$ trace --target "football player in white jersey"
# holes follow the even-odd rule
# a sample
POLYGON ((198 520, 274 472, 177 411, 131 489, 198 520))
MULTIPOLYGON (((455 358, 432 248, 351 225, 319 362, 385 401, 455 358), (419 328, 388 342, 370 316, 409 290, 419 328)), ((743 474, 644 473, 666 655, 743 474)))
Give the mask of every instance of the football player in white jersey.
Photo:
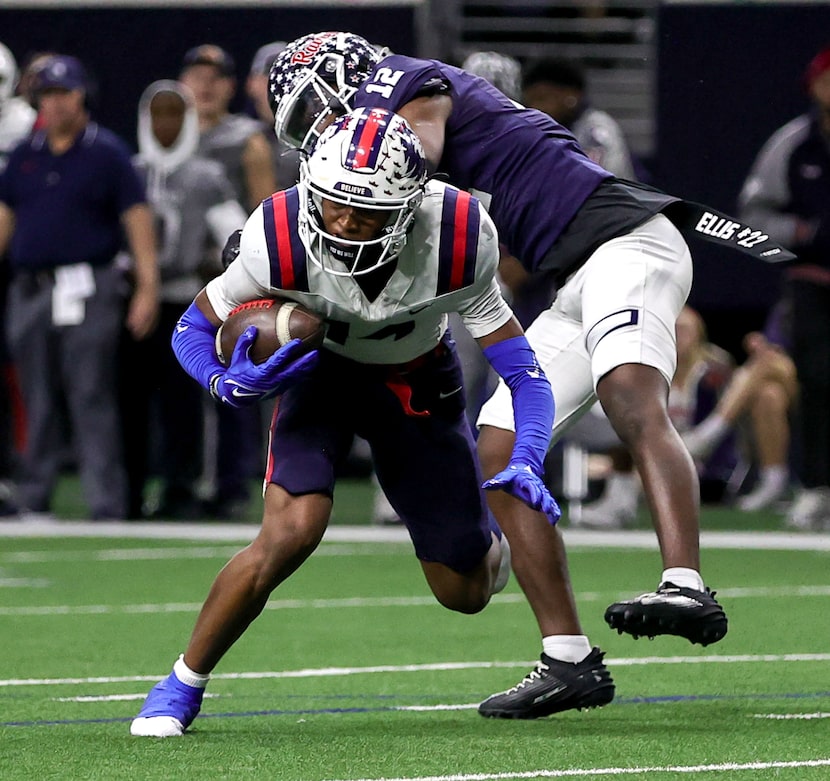
POLYGON ((318 545, 330 519, 336 467, 358 434, 370 444, 379 481, 407 528, 432 593, 447 608, 469 614, 481 610, 506 581, 510 563, 505 540, 489 513, 482 488, 509 492, 556 522, 560 511, 541 478, 553 417, 553 400, 549 384, 494 278, 499 255, 497 231, 476 198, 451 186, 427 180, 425 155, 416 135, 403 118, 385 109, 360 109, 336 120, 323 134, 310 157, 302 163, 299 185, 266 199, 246 222, 237 259, 202 290, 176 326, 172 346, 184 368, 220 401, 235 406, 280 393, 271 428, 262 527, 253 543, 234 557, 219 574, 197 620, 190 642, 169 676, 152 689, 130 730, 135 736, 180 736, 198 714, 209 673, 264 607, 272 591, 304 562, 318 545), (471 430, 466 418, 461 370, 447 326, 447 313, 456 311, 514 395, 517 443, 508 467, 483 485, 471 430), (214 347, 216 329, 237 305, 262 297, 289 298, 321 314, 328 325, 323 348, 298 358, 297 339, 257 366, 246 355, 257 331, 251 327, 240 337, 228 368, 218 362, 214 347))
POLYGON ((15 96, 14 92, 18 77, 17 63, 11 51, 4 44, 0 42, 0 172, 5 168, 6 160, 11 149, 31 132, 36 119, 36 111, 21 97, 15 96))

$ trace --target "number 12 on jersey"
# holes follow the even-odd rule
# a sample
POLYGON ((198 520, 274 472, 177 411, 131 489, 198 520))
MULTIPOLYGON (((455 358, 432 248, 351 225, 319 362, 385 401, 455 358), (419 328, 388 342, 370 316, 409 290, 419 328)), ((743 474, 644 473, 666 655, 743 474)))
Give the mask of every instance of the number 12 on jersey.
POLYGON ((381 67, 376 70, 371 82, 365 88, 365 92, 370 93, 378 93, 385 99, 389 99, 394 88, 405 72, 401 70, 393 70, 387 67, 381 67))

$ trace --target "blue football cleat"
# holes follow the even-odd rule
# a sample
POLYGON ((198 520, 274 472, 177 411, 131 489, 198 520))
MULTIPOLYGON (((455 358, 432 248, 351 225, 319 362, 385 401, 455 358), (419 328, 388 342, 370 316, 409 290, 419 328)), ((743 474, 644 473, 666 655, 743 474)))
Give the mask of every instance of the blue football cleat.
POLYGON ((132 722, 130 731, 133 736, 162 737, 181 736, 194 720, 200 710, 205 689, 183 684, 172 671, 169 676, 154 686, 150 691, 139 714, 132 722))

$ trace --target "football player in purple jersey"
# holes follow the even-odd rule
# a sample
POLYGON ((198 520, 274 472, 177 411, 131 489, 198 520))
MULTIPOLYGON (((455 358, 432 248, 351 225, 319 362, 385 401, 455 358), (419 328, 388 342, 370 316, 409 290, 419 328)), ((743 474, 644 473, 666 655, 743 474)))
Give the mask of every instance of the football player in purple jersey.
MULTIPOLYGON (((318 546, 330 518, 337 467, 347 455, 356 434, 370 445, 379 482, 407 529, 428 584, 442 606, 464 613, 478 613, 505 584, 510 568, 507 544, 488 510, 484 492, 508 492, 556 523, 560 510, 541 479, 554 413, 550 386, 495 280, 499 251, 496 229, 476 198, 443 182, 427 181, 426 162, 418 137, 404 119, 385 109, 361 109, 340 118, 322 135, 313 154, 301 163, 299 185, 266 198, 244 225, 238 256, 198 294, 175 327, 172 347, 184 369, 223 404, 236 408, 279 393, 270 433, 262 527, 254 542, 231 559, 216 578, 185 650, 168 677, 154 686, 130 729, 133 736, 180 736, 198 714, 209 674, 264 607, 272 591, 295 571, 318 546), (515 399, 516 443, 505 467, 483 484, 474 441, 466 416, 462 374, 447 324, 449 312, 457 313, 515 399), (240 303, 265 298, 288 298, 320 314, 328 325, 323 348, 299 357, 295 339, 259 365, 247 355, 257 331, 251 326, 238 338, 229 367, 219 363, 214 345, 218 327, 240 303)), ((611 699, 614 685, 607 672, 595 697, 611 699)))
MULTIPOLYGON (((431 168, 482 200, 499 231, 500 239, 530 273, 554 282, 558 292, 553 302, 530 326, 527 333, 552 384, 556 401, 553 440, 598 399, 639 470, 660 546, 663 568, 655 591, 609 606, 604 617, 611 627, 634 636, 676 635, 706 646, 727 634, 727 618, 700 575, 698 479, 694 464, 669 418, 666 398, 676 362, 674 324, 691 288, 693 261, 677 225, 687 206, 681 199, 617 178, 588 158, 569 131, 546 115, 515 103, 481 78, 441 62, 385 53, 354 34, 331 31, 307 35, 290 43, 271 68, 270 87, 276 134, 286 142, 308 149, 331 118, 353 106, 383 107, 405 116, 421 139, 431 168)), ((599 652, 582 632, 573 598, 562 536, 542 515, 502 493, 487 498, 513 549, 513 569, 541 628, 543 652, 536 668, 515 687, 487 699, 478 709, 486 717, 534 718, 598 703, 595 691, 607 674, 599 652)), ((502 383, 480 412, 478 449, 485 474, 496 474, 507 463, 515 434, 509 391, 502 383)))

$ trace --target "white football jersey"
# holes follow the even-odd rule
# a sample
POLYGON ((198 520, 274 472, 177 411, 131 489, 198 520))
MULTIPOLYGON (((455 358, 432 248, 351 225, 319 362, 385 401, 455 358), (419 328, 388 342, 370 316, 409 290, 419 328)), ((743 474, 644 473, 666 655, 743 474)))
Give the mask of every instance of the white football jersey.
POLYGON ((430 181, 390 281, 372 302, 367 298, 354 278, 331 274, 312 262, 297 230, 299 192, 296 187, 272 195, 248 218, 242 235, 239 255, 223 274, 207 284, 206 292, 215 312, 223 321, 237 305, 257 298, 278 297, 294 300, 325 317, 328 327, 325 348, 362 363, 389 364, 406 362, 435 348, 447 328, 447 313, 457 312, 473 337, 480 338, 503 326, 513 315, 495 279, 499 255, 498 234, 481 203, 468 193, 442 183, 430 181))
POLYGON ((8 155, 17 144, 30 134, 36 119, 36 112, 25 100, 19 97, 13 97, 0 106, 0 173, 5 169, 8 155))

